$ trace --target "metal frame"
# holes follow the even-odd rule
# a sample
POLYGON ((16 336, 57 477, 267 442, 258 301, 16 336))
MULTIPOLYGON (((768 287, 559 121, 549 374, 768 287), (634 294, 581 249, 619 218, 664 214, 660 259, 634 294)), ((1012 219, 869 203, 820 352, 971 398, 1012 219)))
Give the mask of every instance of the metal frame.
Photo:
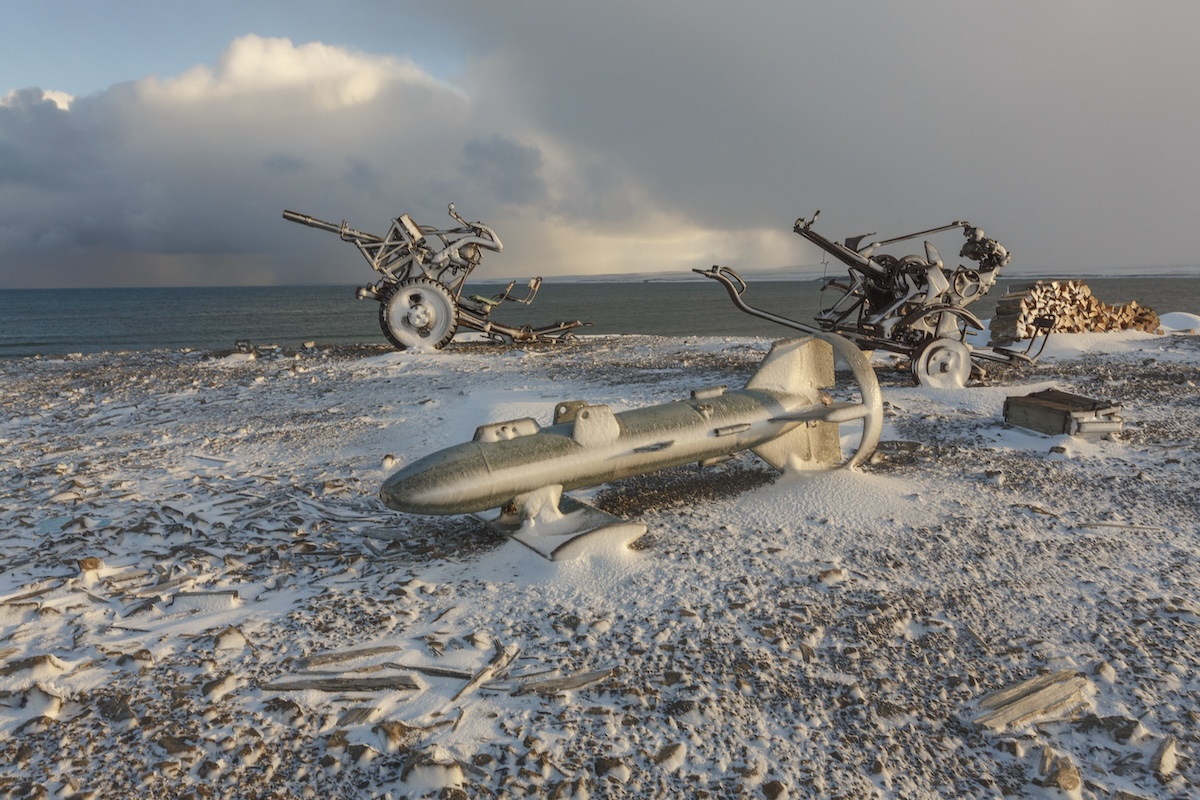
MULTIPOLYGON (((510 282, 501 293, 488 297, 477 295, 463 296, 467 278, 480 263, 484 249, 500 253, 504 246, 495 231, 484 223, 464 221, 451 202, 447 211, 460 227, 444 229, 416 224, 407 213, 393 219, 386 235, 382 237, 355 229, 344 220, 340 225, 288 210, 283 211, 283 219, 336 234, 344 241, 352 243, 380 277, 379 281, 357 288, 357 299, 373 299, 385 304, 398 287, 423 279, 439 284, 454 304, 452 330, 459 326, 481 332, 496 340, 510 342, 526 342, 564 339, 575 328, 588 324, 579 321, 559 322, 541 327, 507 325, 490 319, 491 312, 506 301, 530 305, 540 289, 542 278, 536 277, 528 281, 523 298, 512 295, 517 281, 510 282)), ((381 324, 387 337, 398 347, 404 346, 390 330, 387 315, 381 313, 381 324)))
POLYGON ((850 237, 842 242, 834 241, 812 229, 819 211, 810 219, 798 218, 793 230, 848 267, 848 279, 830 278, 821 290, 835 289, 842 293, 815 317, 816 327, 750 307, 740 298, 747 285, 733 270, 723 267, 694 271, 723 283, 738 307, 745 312, 798 330, 839 334, 863 349, 888 351, 909 357, 915 381, 936 386, 963 386, 971 374, 982 375, 984 371, 977 361, 1034 363, 1044 347, 1053 319, 1039 320, 1034 338, 1023 353, 1005 348, 975 349, 966 342, 968 332, 982 330, 983 322, 965 307, 986 294, 995 283, 1000 271, 1011 259, 1011 254, 996 240, 987 238, 982 230, 961 219, 942 226, 861 245, 871 234, 850 237), (876 252, 889 245, 960 228, 967 240, 958 255, 977 264, 948 269, 934 244, 924 241, 925 255, 895 256, 876 252))

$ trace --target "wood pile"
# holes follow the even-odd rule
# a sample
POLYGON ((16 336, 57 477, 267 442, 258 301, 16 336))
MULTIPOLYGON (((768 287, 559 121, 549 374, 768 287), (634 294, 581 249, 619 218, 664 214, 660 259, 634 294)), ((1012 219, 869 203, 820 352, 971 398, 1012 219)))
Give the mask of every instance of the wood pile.
POLYGON ((1001 297, 991 323, 991 345, 1003 345, 1035 336, 1037 318, 1055 318, 1050 331, 1069 333, 1133 330, 1160 332, 1160 319, 1153 309, 1140 305, 1135 301, 1119 306, 1105 304, 1094 296, 1087 284, 1077 280, 1037 282, 1027 287, 1010 290, 1001 297))

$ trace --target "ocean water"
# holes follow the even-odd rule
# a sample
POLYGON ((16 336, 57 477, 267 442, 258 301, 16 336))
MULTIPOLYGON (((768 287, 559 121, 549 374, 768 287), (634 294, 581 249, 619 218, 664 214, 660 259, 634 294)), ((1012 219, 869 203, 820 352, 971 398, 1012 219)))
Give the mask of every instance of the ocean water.
MULTIPOLYGON (((356 300, 352 286, 28 290, 0 290, 0 357, 159 349, 229 350, 239 341, 294 347, 311 340, 319 345, 386 343, 378 326, 378 302, 356 300)), ((508 303, 493 312, 493 318, 504 323, 541 325, 562 320, 581 320, 592 324, 577 331, 582 334, 725 335, 786 336, 789 330, 737 311, 722 286, 711 280, 662 280, 589 282, 547 279, 532 306, 508 303)), ((1100 300, 1115 305, 1135 300, 1162 313, 1177 311, 1200 313, 1200 277, 1082 278, 1100 300)), ((820 292, 822 280, 750 280, 745 300, 752 305, 806 323, 838 293, 820 292)), ((981 318, 988 319, 1006 288, 1030 283, 1034 278, 1020 276, 999 282, 991 293, 968 307, 981 318)), ((501 290, 499 285, 473 281, 467 293, 489 295, 501 290)))

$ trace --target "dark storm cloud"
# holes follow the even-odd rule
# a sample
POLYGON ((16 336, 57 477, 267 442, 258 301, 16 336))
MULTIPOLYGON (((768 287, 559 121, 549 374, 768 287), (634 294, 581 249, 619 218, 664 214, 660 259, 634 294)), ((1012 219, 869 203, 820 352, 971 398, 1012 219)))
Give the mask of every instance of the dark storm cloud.
POLYGON ((306 160, 292 155, 274 154, 266 156, 263 160, 263 164, 269 171, 280 174, 293 173, 302 171, 310 167, 310 163, 306 160))
POLYGON ((475 138, 468 140, 463 147, 462 172, 473 180, 481 182, 489 188, 494 197, 500 201, 522 205, 540 200, 546 196, 546 188, 538 173, 543 163, 542 154, 536 146, 523 145, 506 137, 496 134, 485 139, 475 138))
POLYGON ((75 118, 45 97, 40 89, 24 89, 13 93, 0 108, 0 187, 19 185, 49 189, 60 189, 70 186, 94 160, 93 146, 75 118))
POLYGON ((754 3, 737 6, 675 2, 561 6, 517 15, 501 6, 474 9, 473 42, 482 52, 470 91, 486 98, 514 86, 504 97, 550 132, 637 173, 657 205, 675 208, 704 226, 778 225, 820 207, 841 230, 913 228, 967 216, 1008 236, 1031 268, 1096 268, 1194 258, 1186 251, 1149 246, 1158 236, 1187 225, 1196 214, 1200 161, 1190 155, 1200 130, 1200 106, 1183 102, 1200 67, 1190 30, 1200 19, 1199 7, 1177 4, 1132 7, 1115 3, 995 4, 850 2, 835 4, 754 3))
POLYGON ((91 264, 91 280, 104 283, 106 264, 135 260, 143 277, 160 254, 169 281, 200 255, 257 260, 257 275, 297 281, 344 281, 360 264, 338 238, 286 224, 278 214, 287 207, 380 233, 403 210, 423 224, 447 225, 446 202, 495 226, 507 245, 487 267, 545 273, 678 270, 715 263, 768 267, 816 262, 820 256, 791 233, 792 220, 820 209, 828 235, 895 234, 965 218, 984 227, 1017 254, 1010 270, 1071 272, 1196 263, 1187 235, 1199 213, 1200 160, 1192 155, 1200 135, 1200 105, 1190 102, 1200 61, 1192 42, 1200 7, 1191 4, 882 2, 729 4, 616 0, 603 4, 447 4, 408 9, 409 21, 454 34, 440 40, 462 66, 449 83, 433 79, 401 54, 246 36, 184 74, 122 83, 61 108, 34 89, 0 96, 0 285, 24 280, 23 253, 63 251, 64 260, 91 264))

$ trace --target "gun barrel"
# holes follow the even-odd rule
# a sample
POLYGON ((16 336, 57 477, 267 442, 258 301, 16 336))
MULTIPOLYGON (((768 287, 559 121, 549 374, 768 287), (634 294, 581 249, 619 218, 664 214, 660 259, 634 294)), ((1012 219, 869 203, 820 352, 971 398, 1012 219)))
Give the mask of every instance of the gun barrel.
POLYGON ((283 219, 330 232, 336 233, 344 239, 367 241, 381 241, 380 237, 351 228, 344 221, 340 224, 330 222, 289 210, 283 210, 283 219))

